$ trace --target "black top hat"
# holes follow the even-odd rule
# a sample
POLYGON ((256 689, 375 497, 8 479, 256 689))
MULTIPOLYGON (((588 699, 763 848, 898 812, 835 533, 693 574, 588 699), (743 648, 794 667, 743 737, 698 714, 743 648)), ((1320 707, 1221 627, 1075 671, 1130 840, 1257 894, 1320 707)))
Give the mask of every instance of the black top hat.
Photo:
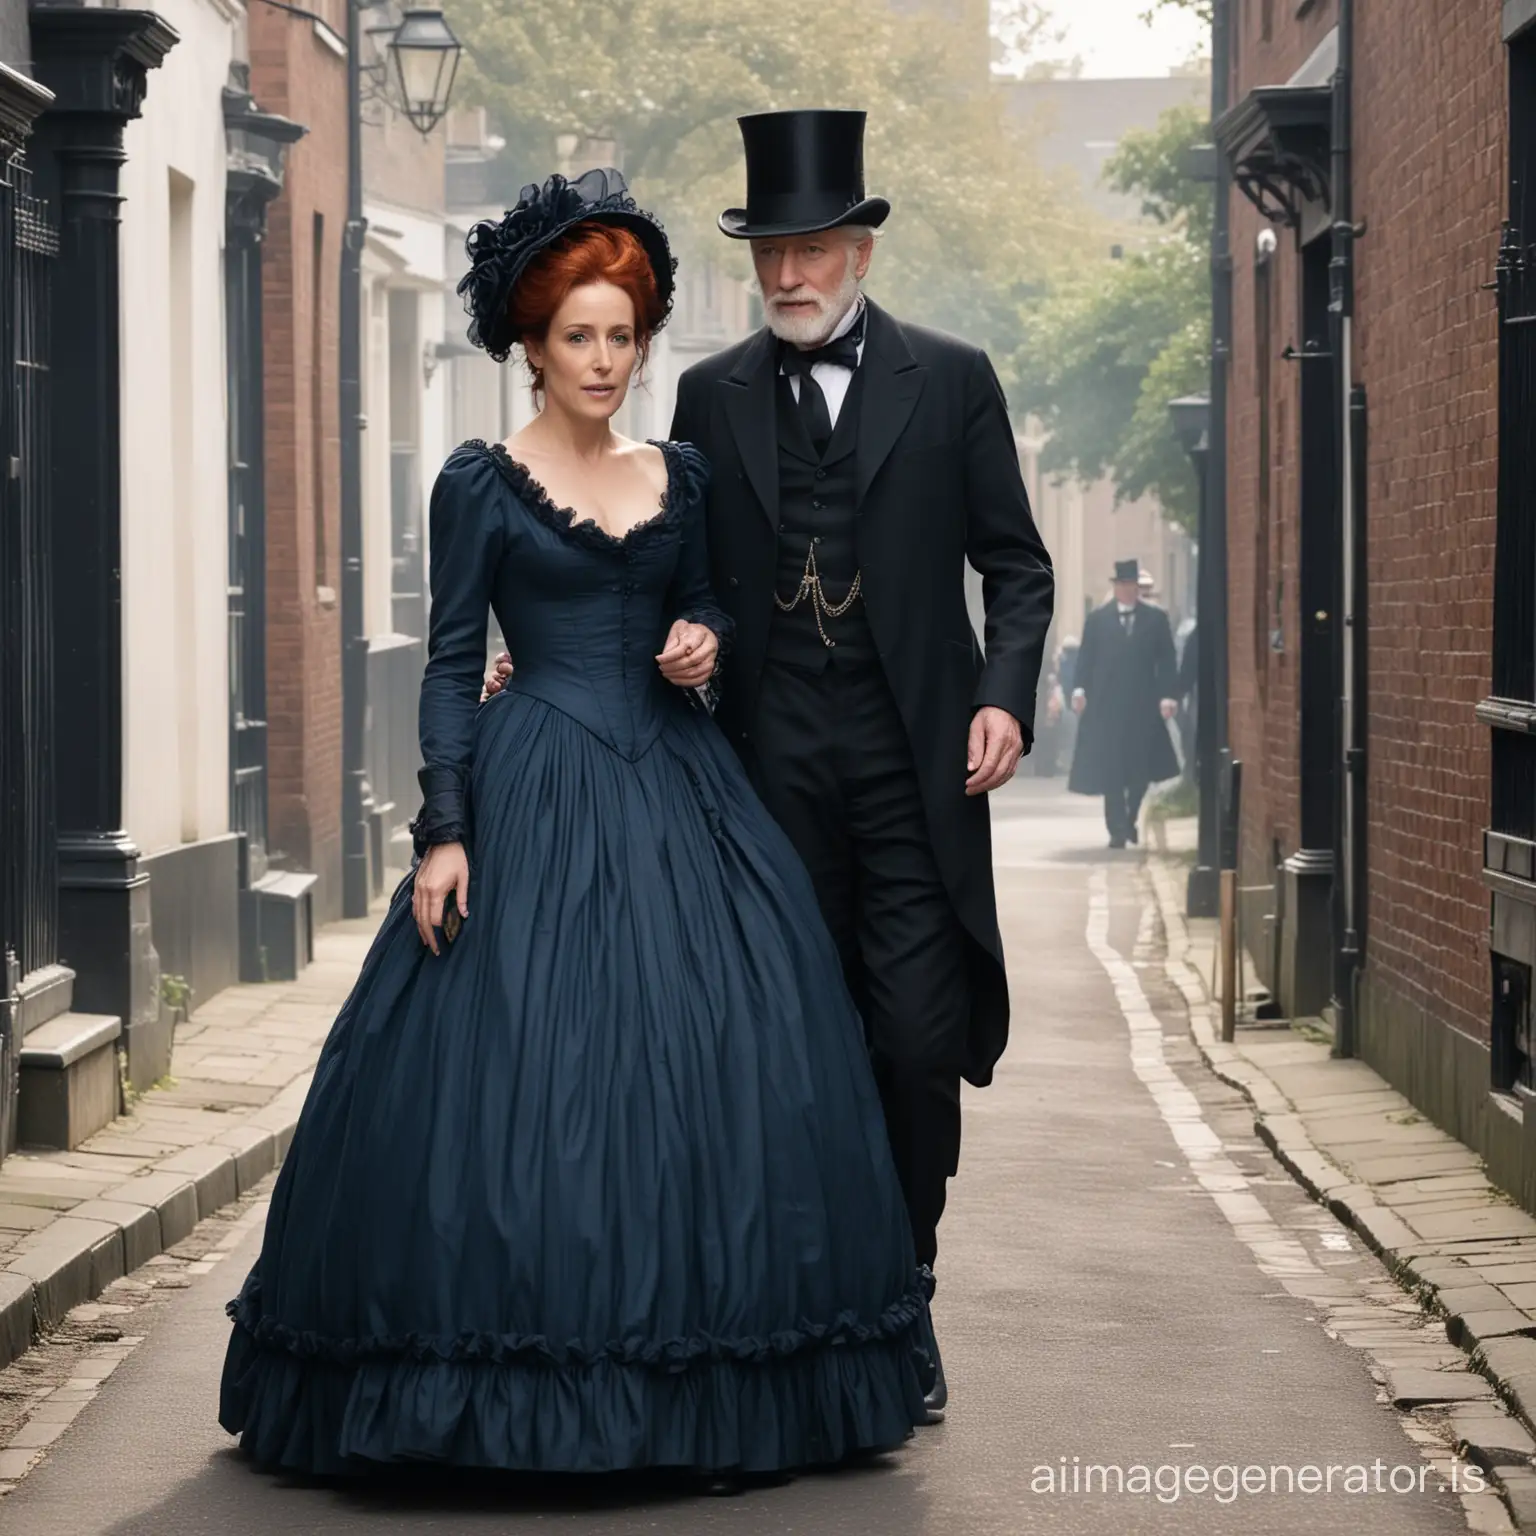
POLYGON ((1140 568, 1138 560, 1134 559, 1115 561, 1113 580, 1117 582, 1139 582, 1140 568))
POLYGON ((863 161, 864 112, 845 110, 789 110, 748 115, 738 119, 745 150, 747 174, 746 209, 728 209, 719 217, 719 227, 729 237, 742 239, 809 234, 851 224, 879 227, 891 212, 885 198, 865 196, 863 161))

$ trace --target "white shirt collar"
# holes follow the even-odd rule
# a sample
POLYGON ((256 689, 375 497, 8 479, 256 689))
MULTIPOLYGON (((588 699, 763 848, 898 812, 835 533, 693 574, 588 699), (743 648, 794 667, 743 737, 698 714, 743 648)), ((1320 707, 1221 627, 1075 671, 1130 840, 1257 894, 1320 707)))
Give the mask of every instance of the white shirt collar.
POLYGON ((864 296, 860 293, 828 338, 828 342, 838 339, 850 331, 863 312, 865 303, 864 296))
MULTIPOLYGON (((854 303, 840 320, 832 332, 821 345, 826 345, 848 333, 853 327, 865 309, 865 298, 861 291, 854 303)), ((859 343, 859 357, 861 362, 865 343, 862 338, 859 343)), ((815 369, 835 367, 839 365, 817 363, 815 369)), ((781 374, 785 371, 781 363, 781 374)), ((798 378, 795 382, 798 391, 798 378)))

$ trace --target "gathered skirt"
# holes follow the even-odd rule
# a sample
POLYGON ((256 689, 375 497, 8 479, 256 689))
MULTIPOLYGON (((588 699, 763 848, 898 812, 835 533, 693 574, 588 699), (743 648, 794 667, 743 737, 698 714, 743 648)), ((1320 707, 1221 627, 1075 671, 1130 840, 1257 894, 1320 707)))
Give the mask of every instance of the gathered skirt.
POLYGON ((219 1418, 259 1463, 324 1475, 406 1460, 545 1472, 602 1472, 641 1467, 769 1473, 898 1445, 921 1420, 926 1304, 863 1034, 804 869, 714 725, 699 710, 677 708, 638 761, 621 756, 556 707, 510 690, 479 710, 472 767, 469 914, 455 942, 434 958, 414 929, 411 877, 402 883, 326 1044, 274 1193, 260 1257, 234 1302, 219 1418))

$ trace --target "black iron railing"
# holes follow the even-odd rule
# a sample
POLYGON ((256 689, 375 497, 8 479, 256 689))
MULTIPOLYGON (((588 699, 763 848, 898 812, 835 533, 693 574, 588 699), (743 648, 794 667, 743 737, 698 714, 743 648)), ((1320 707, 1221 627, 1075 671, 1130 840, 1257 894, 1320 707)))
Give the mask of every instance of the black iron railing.
POLYGON ((0 181, 0 371, 9 370, 9 387, 0 392, 0 671, 0 953, 13 950, 22 976, 56 960, 57 864, 53 748, 53 609, 51 580, 49 310, 51 273, 58 250, 58 235, 46 204, 33 196, 23 155, 19 151, 4 164, 0 181))

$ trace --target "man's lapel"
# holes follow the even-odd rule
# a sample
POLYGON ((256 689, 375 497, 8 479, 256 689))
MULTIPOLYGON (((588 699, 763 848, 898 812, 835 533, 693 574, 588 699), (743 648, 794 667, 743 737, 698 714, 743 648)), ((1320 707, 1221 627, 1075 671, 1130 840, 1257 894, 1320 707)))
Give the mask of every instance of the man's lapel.
POLYGON ((778 499, 777 418, 775 392, 777 353, 773 335, 765 328, 758 333, 736 369, 721 382, 727 418, 748 477, 764 513, 774 528, 778 522, 778 499))
POLYGON ((863 379, 856 458, 857 504, 862 505, 871 485, 907 425, 924 384, 927 372, 914 361, 899 323, 872 302, 867 301, 865 350, 860 366, 863 379))

